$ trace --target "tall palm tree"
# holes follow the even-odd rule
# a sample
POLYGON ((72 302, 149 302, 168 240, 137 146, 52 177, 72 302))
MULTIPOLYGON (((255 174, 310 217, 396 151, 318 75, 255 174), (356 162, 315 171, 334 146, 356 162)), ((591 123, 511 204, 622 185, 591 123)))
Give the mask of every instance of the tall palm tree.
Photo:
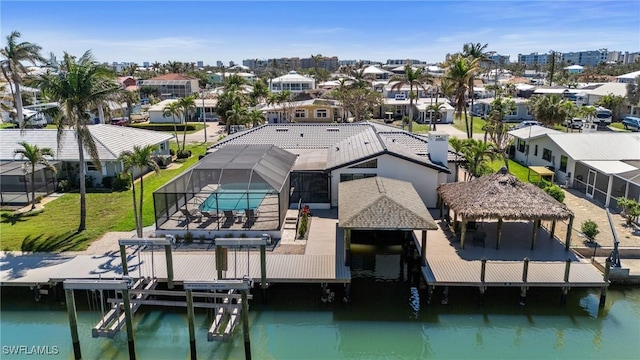
POLYGON ((478 68, 478 60, 469 58, 459 54, 454 54, 447 62, 447 70, 445 75, 446 79, 452 81, 455 85, 454 103, 455 105, 455 114, 458 119, 462 118, 462 113, 464 113, 465 125, 467 138, 472 138, 472 131, 469 122, 467 111, 467 98, 470 81, 473 77, 478 68))
POLYGON ((74 131, 78 147, 80 186, 80 222, 77 232, 81 232, 86 229, 86 188, 85 177, 87 165, 84 156, 85 149, 98 169, 101 167, 96 145, 87 125, 91 121, 87 111, 97 106, 102 102, 112 98, 119 92, 119 86, 114 80, 114 74, 107 68, 97 63, 90 51, 86 51, 79 59, 65 52, 63 69, 57 74, 46 73, 30 79, 27 84, 39 88, 43 96, 58 103, 58 108, 53 108, 49 111, 57 113, 54 118, 58 130, 57 135, 58 146, 60 148, 66 128, 74 131))
POLYGON ((453 136, 453 137, 449 138, 449 143, 454 151, 455 153, 456 158, 455 163, 455 181, 457 182, 459 179, 459 165, 460 161, 459 157, 462 153, 463 144, 462 140, 457 137, 453 136))
POLYGON ((584 106, 580 108, 577 111, 580 116, 584 117, 586 121, 592 122, 595 117, 596 119, 597 112, 596 108, 593 106, 584 106))
POLYGON ((536 119, 544 125, 552 127, 556 124, 561 124, 566 119, 567 111, 563 105, 563 101, 559 95, 555 94, 549 94, 551 95, 537 96, 532 96, 527 103, 528 108, 534 117, 536 119))
POLYGON ((486 168, 486 161, 495 159, 497 152, 493 143, 470 138, 462 141, 463 145, 462 149, 462 153, 467 163, 467 168, 471 178, 477 178, 485 174, 486 168))
POLYGON ((156 61, 157 62, 155 62, 151 64, 151 68, 154 72, 158 72, 162 67, 162 65, 161 63, 156 61))
POLYGON ((182 146, 182 152, 185 152, 186 141, 187 125, 188 121, 191 117, 191 113, 195 112, 196 108, 195 100, 195 96, 191 95, 193 96, 189 96, 182 98, 178 99, 178 103, 181 110, 182 115, 184 115, 183 139, 182 146))
POLYGON ((412 133, 413 127, 413 109, 414 89, 416 90, 415 97, 418 98, 418 92, 421 90, 428 91, 428 85, 433 84, 433 77, 424 70, 424 68, 413 68, 409 62, 405 66, 405 75, 396 75, 390 79, 390 83, 394 82, 391 88, 392 91, 400 89, 405 86, 409 86, 410 90, 409 95, 409 132, 412 133))
POLYGON ((247 116, 247 108, 243 106, 243 105, 239 103, 235 103, 230 110, 227 110, 226 117, 227 115, 226 127, 227 133, 230 133, 230 129, 231 125, 238 125, 245 124, 247 116))
POLYGON ((23 106, 20 88, 22 81, 22 75, 26 74, 26 70, 22 62, 28 62, 34 64, 47 61, 40 55, 41 47, 37 45, 27 42, 17 42, 21 35, 19 31, 13 31, 7 37, 7 42, 5 47, 0 50, 2 57, 0 61, 0 67, 5 78, 11 85, 12 94, 17 115, 17 121, 21 128, 24 124, 23 106))
POLYGON ((262 124, 266 121, 264 115, 260 110, 254 109, 247 113, 247 121, 251 123, 253 127, 262 124))
POLYGON ((172 117, 174 130, 174 136, 176 140, 177 145, 177 149, 180 149, 180 145, 179 138, 177 132, 176 118, 180 118, 182 113, 179 102, 175 101, 166 105, 163 109, 163 117, 172 117))
POLYGON ((631 108, 630 110, 630 114, 635 114, 634 108, 640 104, 640 75, 635 78, 634 82, 631 82, 626 85, 626 97, 631 108))
POLYGON ((127 118, 129 123, 131 123, 131 114, 133 110, 133 104, 135 104, 139 102, 139 97, 137 92, 135 91, 131 91, 123 89, 121 89, 120 92, 119 96, 121 100, 125 102, 127 107, 127 118))
POLYGON ((35 209, 35 168, 37 164, 41 164, 47 169, 56 174, 56 168, 48 162, 48 158, 53 158, 53 151, 49 148, 41 148, 36 145, 32 145, 25 141, 18 143, 22 148, 14 150, 14 154, 19 154, 22 160, 27 159, 23 167, 26 174, 28 171, 28 167, 30 166, 31 199, 32 203, 31 211, 35 209))
MULTIPOLYGON (((474 101, 474 84, 475 76, 480 70, 483 63, 490 63, 491 61, 488 54, 485 50, 487 48, 488 44, 483 45, 479 43, 467 43, 463 45, 463 55, 470 58, 473 61, 477 61, 477 65, 478 65, 469 80, 469 98, 471 102, 471 109, 473 109, 474 101)), ((471 118, 470 130, 471 138, 473 134, 473 115, 471 118)))
POLYGON ((142 238, 143 220, 144 178, 144 173, 149 167, 157 173, 159 172, 159 167, 154 158, 154 153, 157 149, 157 146, 153 145, 148 145, 142 147, 135 145, 132 151, 126 151, 122 152, 119 158, 123 163, 125 172, 131 174, 134 216, 136 225, 137 236, 142 238), (136 191, 135 180, 133 177, 136 170, 139 171, 140 177, 140 185, 139 208, 136 203, 136 191))

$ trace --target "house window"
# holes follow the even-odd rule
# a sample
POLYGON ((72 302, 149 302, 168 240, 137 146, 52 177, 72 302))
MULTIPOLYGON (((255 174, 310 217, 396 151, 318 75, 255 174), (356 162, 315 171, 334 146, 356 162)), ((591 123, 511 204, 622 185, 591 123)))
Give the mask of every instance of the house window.
POLYGON ((522 139, 518 139, 518 142, 517 147, 518 151, 524 153, 525 151, 525 149, 526 141, 525 141, 522 139))
POLYGON ((568 160, 567 156, 561 155, 560 164, 560 166, 559 170, 565 173, 566 173, 567 168, 567 164, 568 160))
POLYGON ((538 156, 538 145, 535 145, 534 150, 534 156, 538 156))
POLYGON ((368 161, 349 167, 352 168, 377 168, 377 159, 373 159, 368 161))
POLYGON ((542 159, 546 161, 551 162, 552 155, 552 151, 548 149, 544 148, 543 147, 542 159))
POLYGON ((307 113, 306 110, 302 109, 296 109, 295 112, 295 118, 305 118, 307 117, 307 113))
POLYGON ((318 118, 328 118, 328 113, 327 109, 317 109, 315 112, 315 117, 318 118))
POLYGON ((516 108, 512 110, 508 115, 509 116, 517 116, 517 108, 516 108))
POLYGON ((373 173, 372 174, 364 173, 356 173, 352 174, 346 173, 344 174, 340 174, 340 182, 355 180, 357 179, 368 178, 377 176, 377 174, 373 173))
POLYGON ((87 162, 87 171, 98 171, 97 167, 96 166, 93 162, 87 162))

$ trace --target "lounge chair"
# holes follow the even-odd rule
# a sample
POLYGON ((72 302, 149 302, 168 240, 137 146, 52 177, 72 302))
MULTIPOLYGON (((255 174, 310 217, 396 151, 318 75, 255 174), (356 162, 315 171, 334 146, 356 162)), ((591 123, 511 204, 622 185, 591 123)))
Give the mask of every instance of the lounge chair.
POLYGON ((248 221, 255 221, 258 217, 258 211, 255 209, 245 209, 245 216, 248 221))
POLYGON ((202 216, 198 211, 197 209, 193 209, 190 211, 186 209, 180 209, 180 210, 186 219, 187 221, 191 222, 195 220, 195 222, 200 222, 202 218, 202 216))
POLYGON ((218 218, 218 214, 217 212, 213 212, 205 211, 201 210, 200 213, 205 217, 209 218, 213 218, 217 219, 218 218))

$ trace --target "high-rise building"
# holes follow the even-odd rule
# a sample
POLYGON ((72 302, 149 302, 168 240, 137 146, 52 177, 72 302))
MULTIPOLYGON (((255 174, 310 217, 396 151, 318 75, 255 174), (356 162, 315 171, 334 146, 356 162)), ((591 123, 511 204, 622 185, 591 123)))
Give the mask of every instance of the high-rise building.
POLYGON ((509 64, 510 62, 510 55, 506 55, 494 54, 487 57, 495 64, 503 65, 505 64, 509 64))
POLYGON ((607 61, 608 53, 608 49, 598 49, 600 50, 583 51, 562 53, 561 60, 563 62, 576 65, 587 66, 596 66, 607 61))
POLYGON ((150 62, 148 61, 144 61, 143 63, 143 67, 147 68, 150 67, 150 62))
POLYGON ((404 65, 408 63, 415 65, 421 64, 425 64, 427 63, 416 59, 388 59, 386 63, 386 65, 404 65))
POLYGON ((217 62, 216 60, 216 67, 222 68, 224 66, 222 61, 218 60, 217 62))
POLYGON ((521 63, 527 65, 546 65, 549 61, 549 54, 546 53, 540 54, 536 52, 536 53, 527 54, 527 55, 522 54, 518 54, 518 63, 521 63))
POLYGON ((204 67, 204 62, 202 61, 197 61, 197 67, 201 68, 204 67))

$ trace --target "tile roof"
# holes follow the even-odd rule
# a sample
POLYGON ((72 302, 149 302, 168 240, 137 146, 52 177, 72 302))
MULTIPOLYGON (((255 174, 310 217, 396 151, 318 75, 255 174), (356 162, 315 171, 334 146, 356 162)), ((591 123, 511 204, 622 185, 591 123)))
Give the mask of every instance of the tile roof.
POLYGON ((169 73, 171 74, 166 74, 162 75, 149 79, 150 80, 197 80, 197 78, 192 77, 181 74, 173 73, 169 73))
MULTIPOLYGON (((94 139, 100 160, 115 160, 124 150, 132 150, 134 145, 155 145, 172 139, 173 135, 161 132, 110 125, 99 124, 87 126, 94 139)), ((23 141, 37 145, 42 148, 51 148, 57 160, 78 161, 78 156, 77 144, 73 130, 65 130, 61 143, 60 149, 58 149, 57 136, 57 129, 31 129, 22 131, 17 129, 5 129, 0 132, 0 160, 14 160, 14 150, 19 147, 18 143, 23 141)), ((88 154, 85 150, 85 159, 90 159, 88 154)))
POLYGON ((439 229, 417 192, 410 182, 380 177, 367 178, 349 181, 339 183, 339 226, 344 228, 377 229, 439 229))

